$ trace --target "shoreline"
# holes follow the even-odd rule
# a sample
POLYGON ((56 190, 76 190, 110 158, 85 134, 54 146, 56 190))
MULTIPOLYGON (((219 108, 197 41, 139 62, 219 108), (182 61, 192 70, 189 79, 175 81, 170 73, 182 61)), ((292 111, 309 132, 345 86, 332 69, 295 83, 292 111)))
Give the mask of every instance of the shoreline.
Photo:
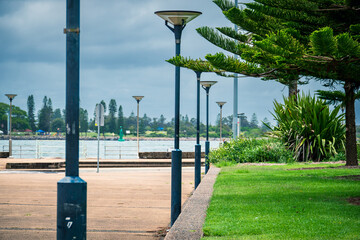
MULTIPOLYGON (((35 136, 12 136, 11 140, 66 140, 66 136, 44 136, 39 135, 35 136)), ((174 139, 175 138, 155 137, 139 137, 139 141, 173 141, 174 139)), ((100 137, 100 140, 104 141, 118 141, 119 137, 100 137)), ((97 141, 97 138, 91 137, 79 137, 79 140, 97 141)), ((196 141, 196 137, 189 137, 187 138, 180 138, 180 141, 196 141)), ((127 141, 137 141, 137 137, 125 137, 124 140, 127 141)), ((6 136, 0 136, 0 140, 9 140, 9 136, 4 135, 6 136)), ((220 138, 209 138, 210 141, 220 141, 220 138)), ((207 139, 205 138, 200 138, 200 141, 204 141, 207 139)))

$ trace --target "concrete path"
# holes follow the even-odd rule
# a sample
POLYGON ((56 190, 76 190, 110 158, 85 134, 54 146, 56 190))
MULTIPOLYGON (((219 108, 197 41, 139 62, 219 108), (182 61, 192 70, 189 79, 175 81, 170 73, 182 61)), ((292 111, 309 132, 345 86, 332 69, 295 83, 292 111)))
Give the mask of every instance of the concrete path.
MULTIPOLYGON (((80 169, 80 177, 88 183, 87 202, 87 239, 161 239, 161 234, 168 226, 170 219, 170 181, 171 173, 170 168, 117 168, 100 169, 100 173, 96 174, 96 169, 80 169)), ((56 216, 57 194, 57 182, 64 177, 64 173, 47 173, 26 171, 0 170, 0 239, 22 240, 27 239, 56 239, 56 216)), ((183 168, 182 202, 186 200, 194 188, 194 168, 183 168)))
POLYGON ((171 228, 169 232, 166 236, 165 240, 198 240, 202 238, 203 234, 202 227, 204 223, 208 206, 209 205, 213 190, 213 186, 218 174, 221 168, 211 167, 209 171, 203 179, 192 196, 188 199, 184 205, 181 213, 171 228))

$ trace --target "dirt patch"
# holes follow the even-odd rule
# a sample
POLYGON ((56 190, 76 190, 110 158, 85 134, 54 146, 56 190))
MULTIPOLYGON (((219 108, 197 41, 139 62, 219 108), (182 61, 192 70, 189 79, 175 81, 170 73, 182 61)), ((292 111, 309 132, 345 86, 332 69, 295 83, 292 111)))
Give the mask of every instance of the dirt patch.
POLYGON ((347 199, 348 202, 353 205, 358 205, 359 207, 360 203, 360 197, 351 197, 347 199))
POLYGON ((154 236, 158 238, 159 240, 163 240, 168 232, 169 232, 170 227, 164 227, 166 228, 162 228, 156 231, 156 234, 154 236))
POLYGON ((349 175, 345 176, 341 176, 335 177, 337 179, 342 179, 349 180, 360 181, 360 175, 349 175))
POLYGON ((290 171, 299 170, 308 170, 325 169, 342 169, 340 168, 347 169, 360 169, 360 166, 335 166, 337 167, 333 166, 330 166, 326 167, 314 167, 302 168, 286 169, 290 171))
POLYGON ((240 165, 243 165, 248 166, 246 165, 253 166, 267 166, 282 165, 287 165, 284 163, 269 163, 264 162, 260 163, 240 163, 240 165))

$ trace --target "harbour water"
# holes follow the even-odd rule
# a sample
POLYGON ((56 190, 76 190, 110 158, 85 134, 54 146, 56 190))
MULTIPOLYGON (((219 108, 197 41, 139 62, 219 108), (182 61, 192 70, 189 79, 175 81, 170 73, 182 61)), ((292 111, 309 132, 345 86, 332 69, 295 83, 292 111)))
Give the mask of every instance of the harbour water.
MULTIPOLYGON (((13 150, 13 158, 65 158, 65 140, 12 140, 13 150)), ((137 141, 100 141, 99 154, 101 159, 134 159, 138 158, 137 151, 137 141)), ((165 152, 169 151, 173 148, 174 142, 166 140, 162 141, 161 140, 153 141, 140 140, 139 147, 140 152, 165 152)), ((97 150, 98 142, 93 140, 80 140, 79 153, 79 159, 86 159, 97 158, 97 150)), ((195 141, 180 141, 180 149, 184 152, 193 152, 194 150, 195 141)), ((8 140, 0 140, 0 151, 8 151, 8 140)), ((220 142, 215 140, 216 141, 210 141, 210 145, 211 149, 218 148, 220 142)), ((203 151, 205 151, 205 141, 200 142, 203 151)))

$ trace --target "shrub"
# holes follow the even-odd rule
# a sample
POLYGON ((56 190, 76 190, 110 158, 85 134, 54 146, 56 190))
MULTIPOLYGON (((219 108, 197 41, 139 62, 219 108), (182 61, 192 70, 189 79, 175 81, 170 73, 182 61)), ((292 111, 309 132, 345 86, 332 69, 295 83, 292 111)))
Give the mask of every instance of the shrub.
POLYGON ((340 150, 344 148, 345 135, 344 114, 339 114, 340 106, 331 111, 328 105, 326 105, 324 100, 317 99, 309 95, 299 94, 297 98, 293 97, 288 98, 284 98, 284 104, 274 101, 274 111, 273 116, 278 123, 270 134, 279 138, 289 149, 293 150, 298 161, 317 161, 334 156, 340 150))
POLYGON ((293 162, 293 155, 291 151, 287 150, 281 142, 277 140, 271 139, 252 139, 240 138, 235 140, 225 143, 218 149, 211 151, 209 155, 209 161, 213 163, 219 163, 220 165, 224 165, 249 162, 293 162))

